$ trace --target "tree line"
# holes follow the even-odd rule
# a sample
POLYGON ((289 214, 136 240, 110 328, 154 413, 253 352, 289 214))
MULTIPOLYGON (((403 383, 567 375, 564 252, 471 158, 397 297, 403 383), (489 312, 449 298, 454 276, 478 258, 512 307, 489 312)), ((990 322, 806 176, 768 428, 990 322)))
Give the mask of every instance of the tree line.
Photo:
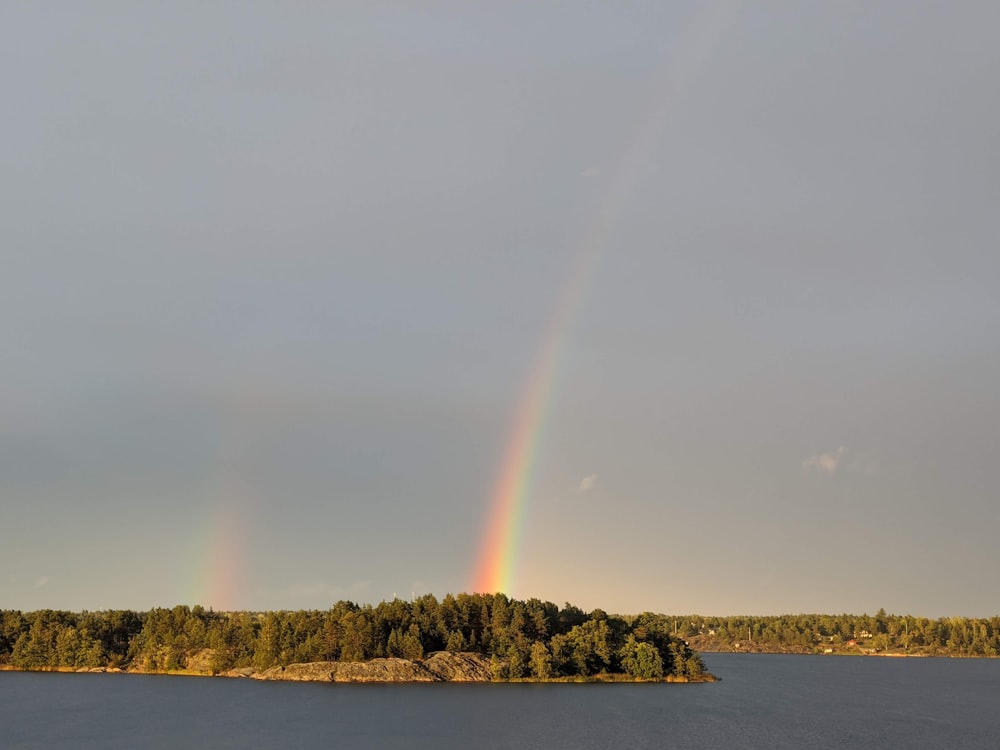
POLYGON ((993 657, 1000 653, 1000 617, 984 618, 952 617, 932 618, 890 614, 881 609, 875 614, 850 615, 802 614, 798 615, 709 617, 697 616, 678 617, 677 633, 701 650, 714 651, 736 650, 797 653, 850 652, 854 651, 918 654, 936 656, 993 657))
POLYGON ((562 607, 540 599, 516 600, 501 594, 462 594, 437 598, 430 594, 407 601, 396 599, 373 606, 340 601, 327 610, 247 612, 220 612, 182 605, 143 612, 116 610, 77 613, 45 609, 28 613, 12 610, 0 611, 0 663, 23 669, 66 668, 122 668, 153 672, 189 669, 195 660, 212 674, 243 667, 260 671, 274 666, 317 661, 362 661, 382 657, 418 659, 433 651, 475 651, 490 657, 495 679, 552 678, 622 673, 639 678, 699 678, 706 669, 699 655, 676 633, 676 619, 650 613, 631 616, 612 616, 600 609, 587 613, 569 603, 562 607))

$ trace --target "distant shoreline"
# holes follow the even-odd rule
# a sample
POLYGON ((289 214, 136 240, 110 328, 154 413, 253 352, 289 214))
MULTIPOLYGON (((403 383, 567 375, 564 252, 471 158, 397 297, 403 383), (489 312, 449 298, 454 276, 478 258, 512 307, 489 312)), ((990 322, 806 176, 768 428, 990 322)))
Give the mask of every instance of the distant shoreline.
POLYGON ((858 658, 863 657, 926 659, 988 660, 1000 658, 996 656, 945 654, 924 654, 916 653, 912 654, 898 653, 874 653, 843 651, 836 651, 829 653, 825 653, 813 651, 786 651, 718 649, 699 649, 700 654, 741 654, 755 656, 779 655, 796 656, 818 656, 858 658))

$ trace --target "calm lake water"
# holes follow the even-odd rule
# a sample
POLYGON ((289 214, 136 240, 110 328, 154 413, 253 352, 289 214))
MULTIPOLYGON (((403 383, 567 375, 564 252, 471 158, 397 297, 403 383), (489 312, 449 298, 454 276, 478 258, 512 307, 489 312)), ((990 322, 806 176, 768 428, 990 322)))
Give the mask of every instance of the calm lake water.
POLYGON ((365 748, 389 749, 500 748, 592 749, 625 748, 1000 748, 1000 660, 902 659, 852 657, 707 654, 704 660, 723 682, 698 685, 643 684, 581 685, 337 685, 132 675, 0 673, 0 747, 88 750, 99 748, 365 748))

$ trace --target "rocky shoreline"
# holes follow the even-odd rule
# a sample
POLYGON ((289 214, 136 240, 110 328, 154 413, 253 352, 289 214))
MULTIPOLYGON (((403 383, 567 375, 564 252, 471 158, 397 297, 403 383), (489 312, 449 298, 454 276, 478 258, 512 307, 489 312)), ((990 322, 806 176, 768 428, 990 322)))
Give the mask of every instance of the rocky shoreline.
POLYGON ((490 682, 492 678, 489 659, 481 654, 468 652, 435 652, 420 660, 411 660, 400 658, 378 658, 363 662, 328 662, 295 663, 284 666, 276 666, 260 672, 243 669, 229 670, 219 675, 227 677, 248 677, 253 679, 264 680, 359 683, 470 682, 490 682))
POLYGON ((192 659, 187 669, 164 672, 143 669, 135 666, 124 669, 113 667, 73 668, 69 667, 47 667, 31 670, 24 670, 8 665, 0 665, 0 671, 39 671, 85 673, 154 674, 252 679, 266 681, 328 682, 333 683, 415 683, 452 682, 469 683, 510 682, 714 682, 719 678, 707 673, 696 678, 670 676, 662 680, 639 679, 619 674, 604 674, 587 677, 565 677, 545 679, 494 680, 492 660, 478 652, 434 652, 419 660, 411 660, 400 658, 378 658, 363 662, 341 662, 327 661, 300 663, 272 667, 261 671, 248 667, 230 669, 216 674, 203 668, 200 659, 192 659))

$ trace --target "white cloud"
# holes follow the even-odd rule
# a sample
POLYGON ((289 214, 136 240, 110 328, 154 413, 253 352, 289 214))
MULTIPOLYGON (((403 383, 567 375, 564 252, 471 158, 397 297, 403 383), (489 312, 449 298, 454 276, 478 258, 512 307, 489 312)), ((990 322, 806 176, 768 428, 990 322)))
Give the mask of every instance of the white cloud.
POLYGON ((599 176, 601 172, 599 168, 591 166, 581 171, 580 175, 583 177, 588 178, 599 176))
POLYGON ((832 475, 837 472, 849 450, 844 446, 840 446, 835 450, 830 452, 814 455, 806 459, 802 463, 802 469, 803 473, 808 473, 813 472, 823 474, 832 475))
POLYGON ((596 485, 598 476, 596 474, 592 474, 583 478, 578 485, 577 491, 581 493, 591 490, 596 485))
POLYGON ((33 585, 33 589, 40 589, 46 586, 51 580, 50 576, 44 575, 37 579, 33 585))

